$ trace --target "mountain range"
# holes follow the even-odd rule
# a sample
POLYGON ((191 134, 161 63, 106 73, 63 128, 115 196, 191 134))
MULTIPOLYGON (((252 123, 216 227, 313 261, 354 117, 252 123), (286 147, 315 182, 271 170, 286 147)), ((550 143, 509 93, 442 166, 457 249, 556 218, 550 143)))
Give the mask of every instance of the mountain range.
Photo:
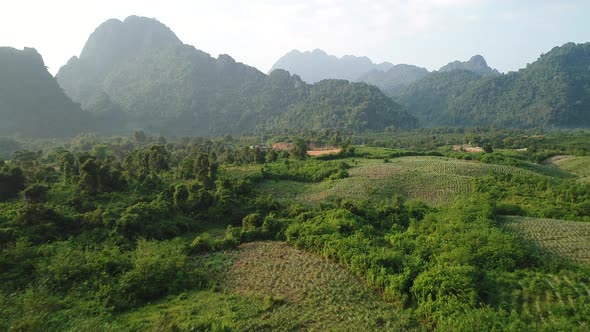
MULTIPOLYGON (((533 63, 518 71, 503 74, 489 66, 483 56, 475 55, 466 61, 454 61, 442 67, 437 71, 429 72, 427 69, 405 64, 394 65, 385 70, 374 68, 355 79, 378 87, 386 94, 402 105, 410 114, 419 120, 421 126, 477 126, 565 128, 590 126, 590 66, 589 43, 581 44, 569 43, 560 47, 556 47, 533 63)), ((318 65, 309 58, 307 64, 297 59, 296 55, 310 53, 290 52, 291 56, 281 58, 274 67, 298 68, 293 73, 303 72, 318 65), (286 63, 286 59, 292 59, 292 63, 286 63)), ((333 56, 325 55, 324 57, 338 58, 333 56)), ((331 76, 322 76, 325 80, 331 76)))
POLYGON ((366 57, 347 56, 338 58, 318 50, 311 52, 292 52, 278 61, 276 67, 298 58, 294 63, 317 74, 309 81, 320 80, 310 85, 299 73, 276 68, 267 75, 226 55, 215 57, 184 43, 165 25, 153 19, 131 16, 123 21, 109 20, 100 25, 89 37, 79 57, 74 56, 60 69, 55 78, 49 74, 39 53, 33 49, 0 48, 0 135, 18 135, 28 137, 51 137, 70 136, 83 131, 95 131, 106 134, 122 134, 137 130, 172 136, 210 136, 228 134, 257 134, 275 131, 301 132, 307 130, 337 129, 349 132, 380 131, 392 128, 406 129, 421 126, 485 126, 562 128, 590 126, 590 43, 580 44, 569 43, 553 49, 525 68, 505 75, 490 67, 479 54, 464 62, 454 61, 434 72, 412 65, 375 64, 366 57))
POLYGON ((358 57, 351 55, 346 55, 340 58, 329 54, 320 49, 316 49, 312 51, 301 52, 297 50, 293 50, 282 57, 274 64, 269 72, 271 72, 276 69, 282 69, 301 77, 304 82, 313 83, 326 79, 342 79, 350 81, 355 81, 362 75, 373 70, 382 71, 386 71, 392 68, 393 64, 386 62, 379 64, 375 64, 367 57, 358 57))
POLYGON ((250 133, 274 129, 297 130, 304 128, 337 128, 347 130, 380 130, 387 127, 409 128, 416 126, 416 120, 403 111, 400 106, 369 85, 341 80, 335 80, 319 85, 309 85, 296 76, 283 71, 266 75, 254 68, 237 62, 227 54, 215 58, 192 46, 183 44, 169 28, 154 19, 132 16, 123 21, 115 20, 106 21, 91 34, 79 57, 73 57, 58 72, 56 78, 68 96, 93 113, 100 109, 119 109, 124 113, 128 130, 140 128, 167 135, 220 135, 228 133, 250 133))
MULTIPOLYGON (((405 88, 411 84, 425 77, 431 73, 427 69, 413 65, 403 64, 394 65, 388 62, 375 64, 367 57, 359 57, 347 55, 340 58, 329 54, 319 49, 309 52, 301 52, 297 50, 293 50, 282 57, 272 66, 271 71, 277 69, 283 69, 300 76, 304 81, 312 83, 325 79, 345 79, 351 81, 365 82, 376 86, 389 96, 396 96, 405 88)), ((483 76, 500 75, 498 71, 488 66, 482 55, 475 55, 467 61, 454 61, 440 68, 439 72, 447 72, 455 70, 467 70, 483 76)))
POLYGON ((424 126, 489 126, 526 128, 531 127, 558 128, 577 128, 590 126, 590 43, 579 44, 567 43, 544 54, 535 62, 518 71, 500 75, 493 73, 487 76, 464 70, 441 71, 430 75, 412 84, 396 98, 410 113, 418 118, 424 126))

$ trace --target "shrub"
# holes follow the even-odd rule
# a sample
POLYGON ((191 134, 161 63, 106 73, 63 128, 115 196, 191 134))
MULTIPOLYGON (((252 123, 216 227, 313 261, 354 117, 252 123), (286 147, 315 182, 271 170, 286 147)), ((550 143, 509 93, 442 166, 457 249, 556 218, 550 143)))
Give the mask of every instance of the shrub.
POLYGON ((211 237, 212 236, 208 233, 204 233, 194 238, 190 246, 191 252, 194 253, 201 253, 208 252, 212 250, 213 240, 211 237))
POLYGON ((190 287, 203 286, 206 281, 203 276, 189 270, 186 245, 180 239, 168 241, 148 241, 144 239, 138 239, 137 246, 132 258, 132 268, 121 276, 119 283, 119 290, 129 304, 133 306, 153 300, 169 294, 175 293, 190 287))
POLYGON ((262 218, 260 214, 261 213, 252 213, 243 218, 242 223, 242 227, 245 229, 253 229, 262 226, 263 219, 262 218))

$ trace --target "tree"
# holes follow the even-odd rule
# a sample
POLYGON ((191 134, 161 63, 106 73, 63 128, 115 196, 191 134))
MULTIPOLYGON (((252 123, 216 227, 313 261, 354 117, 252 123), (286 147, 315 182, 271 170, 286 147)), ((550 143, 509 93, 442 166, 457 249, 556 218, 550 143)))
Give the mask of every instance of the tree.
POLYGON ((26 202, 29 203, 33 203, 33 204, 45 202, 47 199, 48 187, 44 185, 40 184, 33 184, 25 189, 23 192, 23 196, 26 202))
POLYGON ((275 161, 278 159, 278 155, 276 151, 274 149, 270 149, 266 155, 265 161, 268 163, 270 163, 275 161))
POLYGON ((304 140, 300 138, 296 138, 294 141, 292 148, 290 152, 291 157, 302 160, 306 158, 307 154, 307 146, 304 140))
POLYGON ((17 197, 18 193, 25 188, 25 176, 24 176, 21 168, 17 167, 8 167, 4 166, 6 167, 0 168, 0 200, 5 200, 17 197))
POLYGON ((181 185, 176 186, 175 191, 173 196, 174 204, 175 208, 182 210, 186 205, 186 203, 189 197, 189 192, 187 188, 184 184, 179 184, 181 185))
POLYGON ((169 169, 170 154, 163 145, 152 145, 149 150, 149 167, 152 172, 158 173, 169 169))
POLYGON ((93 195, 99 192, 99 176, 100 170, 94 159, 90 158, 83 163, 80 167, 80 178, 79 187, 81 191, 87 194, 93 195))

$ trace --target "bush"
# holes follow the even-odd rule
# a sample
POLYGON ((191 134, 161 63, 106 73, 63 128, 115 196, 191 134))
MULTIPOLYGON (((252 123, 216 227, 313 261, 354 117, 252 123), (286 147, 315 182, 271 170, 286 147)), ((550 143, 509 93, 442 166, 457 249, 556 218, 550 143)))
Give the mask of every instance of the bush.
POLYGON ((242 223, 242 227, 247 230, 256 228, 262 226, 262 222, 263 220, 260 214, 261 213, 252 213, 243 218, 242 223))
POLYGON ((477 276, 476 269, 472 266, 442 266, 438 265, 418 275, 414 281, 411 291, 414 297, 419 303, 424 302, 444 302, 455 299, 470 306, 475 306, 478 298, 476 280, 477 276))
POLYGON ((137 247, 132 258, 132 268, 121 276, 119 283, 119 290, 125 298, 126 302, 133 306, 160 298, 166 295, 178 292, 191 287, 202 286, 206 283, 204 276, 190 271, 188 263, 187 247, 180 239, 168 241, 148 241, 140 238, 137 243, 137 247))
POLYGON ((213 243, 213 239, 212 239, 210 234, 206 233, 204 233, 194 238, 190 246, 191 252, 194 253, 201 253, 208 252, 212 250, 213 243))

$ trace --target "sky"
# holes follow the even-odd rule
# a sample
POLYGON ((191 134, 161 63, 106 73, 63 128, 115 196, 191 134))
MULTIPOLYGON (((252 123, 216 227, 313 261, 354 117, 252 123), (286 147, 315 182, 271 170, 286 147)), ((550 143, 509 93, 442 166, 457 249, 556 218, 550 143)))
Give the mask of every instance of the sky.
POLYGON ((169 0, 165 1, 143 0, 3 0, 0 15, 0 46, 36 48, 53 74, 73 56, 79 55, 88 37, 98 25, 110 18, 123 19, 131 14, 157 19, 172 29, 182 41, 214 56, 228 54, 238 61, 267 72, 278 58, 294 49, 305 51, 320 48, 329 54, 367 56, 375 62, 408 63, 434 70, 454 60, 466 60, 475 54, 483 55, 490 66, 504 72, 517 70, 536 60, 539 55, 567 42, 590 42, 590 0, 283 0, 251 0, 243 1, 215 0, 169 0))

